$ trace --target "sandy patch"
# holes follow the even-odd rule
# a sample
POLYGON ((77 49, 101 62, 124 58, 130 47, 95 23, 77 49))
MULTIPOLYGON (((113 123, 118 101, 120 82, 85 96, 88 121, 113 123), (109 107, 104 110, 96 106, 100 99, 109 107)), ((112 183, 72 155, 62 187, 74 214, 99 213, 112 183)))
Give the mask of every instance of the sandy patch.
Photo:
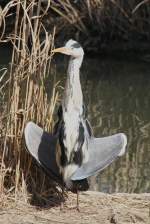
POLYGON ((48 208, 37 208, 28 204, 23 203, 21 200, 17 203, 12 204, 6 208, 4 207, 0 207, 0 224, 41 224, 60 223, 73 224, 77 223, 90 224, 88 223, 95 224, 99 223, 105 224, 109 223, 120 224, 134 223, 143 224, 143 223, 150 224, 150 194, 112 194, 112 195, 101 193, 88 191, 84 193, 80 193, 80 213, 74 208, 76 205, 76 195, 71 193, 70 192, 64 206, 63 210, 60 210, 60 206, 55 206, 48 208))

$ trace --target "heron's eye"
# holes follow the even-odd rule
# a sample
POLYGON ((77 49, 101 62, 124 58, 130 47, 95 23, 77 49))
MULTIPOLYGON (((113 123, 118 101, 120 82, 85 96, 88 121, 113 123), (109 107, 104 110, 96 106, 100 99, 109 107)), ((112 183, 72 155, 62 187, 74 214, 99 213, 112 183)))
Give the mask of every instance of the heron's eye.
POLYGON ((81 47, 79 43, 75 43, 71 46, 73 46, 73 48, 80 48, 81 47))

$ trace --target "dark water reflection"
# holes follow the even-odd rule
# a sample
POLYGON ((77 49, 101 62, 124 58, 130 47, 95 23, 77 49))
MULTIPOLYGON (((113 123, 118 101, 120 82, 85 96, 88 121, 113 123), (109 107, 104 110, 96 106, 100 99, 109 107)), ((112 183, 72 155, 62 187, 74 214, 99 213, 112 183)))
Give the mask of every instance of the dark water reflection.
MULTIPOLYGON (((86 58, 82 67, 81 78, 84 96, 88 109, 88 117, 93 127, 95 136, 97 137, 106 136, 120 132, 124 132, 128 138, 128 152, 121 158, 120 158, 99 174, 91 178, 91 189, 106 192, 150 192, 150 64, 140 61, 130 61, 115 59, 90 59, 86 58)), ((62 72, 63 66, 57 70, 62 72)))

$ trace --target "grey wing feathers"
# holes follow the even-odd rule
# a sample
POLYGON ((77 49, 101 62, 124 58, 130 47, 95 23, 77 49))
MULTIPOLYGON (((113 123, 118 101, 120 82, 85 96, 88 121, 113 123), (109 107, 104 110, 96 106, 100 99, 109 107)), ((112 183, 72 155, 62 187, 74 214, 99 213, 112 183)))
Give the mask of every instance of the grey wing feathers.
POLYGON ((94 138, 89 139, 88 147, 89 153, 89 161, 81 166, 72 177, 71 179, 73 180, 77 180, 86 178, 95 174, 103 169, 109 165, 119 156, 123 155, 125 152, 125 150, 127 142, 127 138, 125 134, 121 133, 120 134, 116 134, 108 137, 100 138, 94 138))
MULTIPOLYGON (((91 137, 88 139, 89 161, 81 166, 75 173, 70 180, 76 181, 74 180, 81 180, 85 178, 89 177, 95 174, 103 169, 109 165, 119 156, 124 155, 127 142, 127 138, 125 134, 121 133, 107 137, 101 138, 97 138, 91 137)), ((29 122, 25 129, 25 137, 26 143, 28 150, 32 156, 36 159, 38 163, 46 169, 48 173, 53 175, 53 177, 57 177, 60 181, 62 177, 60 176, 59 169, 56 162, 56 148, 57 138, 53 135, 51 135, 38 126, 32 122, 29 122)))
POLYGON ((29 152, 36 160, 45 170, 48 174, 50 176, 55 180, 57 180, 57 182, 61 182, 62 181, 62 177, 60 174, 59 169, 56 162, 56 152, 57 136, 52 135, 46 132, 41 128, 32 122, 29 122, 26 127, 25 130, 25 139, 27 148, 29 152))
POLYGON ((38 156, 38 150, 41 142, 42 136, 44 132, 43 129, 38 126, 32 122, 28 122, 25 128, 25 139, 27 148, 31 155, 40 163, 38 156))

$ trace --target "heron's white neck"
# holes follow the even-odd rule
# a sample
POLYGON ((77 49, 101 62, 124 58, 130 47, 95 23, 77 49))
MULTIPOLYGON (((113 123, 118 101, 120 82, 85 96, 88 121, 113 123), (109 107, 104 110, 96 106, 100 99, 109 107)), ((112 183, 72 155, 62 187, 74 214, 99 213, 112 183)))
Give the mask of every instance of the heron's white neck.
POLYGON ((67 78, 71 80, 71 79, 75 78, 73 79, 80 79, 79 74, 80 69, 82 62, 83 59, 81 58, 71 58, 69 62, 68 71, 68 76, 67 78))
POLYGON ((73 58, 71 56, 71 58, 69 62, 67 78, 66 89, 64 97, 64 99, 67 104, 65 103, 65 104, 68 108, 68 106, 72 107, 71 106, 75 107, 79 109, 82 107, 83 103, 83 98, 81 86, 80 81, 80 68, 82 63, 83 57, 73 58))

